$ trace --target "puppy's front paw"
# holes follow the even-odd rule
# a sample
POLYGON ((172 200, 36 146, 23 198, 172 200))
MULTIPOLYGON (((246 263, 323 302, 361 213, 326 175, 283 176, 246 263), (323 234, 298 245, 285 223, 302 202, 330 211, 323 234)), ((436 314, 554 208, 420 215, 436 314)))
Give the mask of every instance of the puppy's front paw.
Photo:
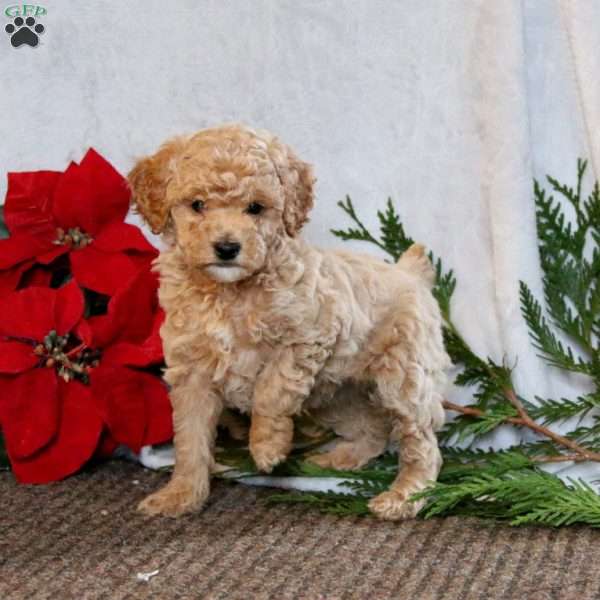
POLYGON ((291 418, 271 418, 253 414, 251 426, 249 450, 258 469, 263 472, 270 473, 275 467, 286 459, 292 447, 293 429, 293 422, 291 418))
POLYGON ((194 486, 188 482, 172 481, 163 488, 145 498, 138 506, 139 511, 149 516, 156 516, 161 515, 171 517, 177 517, 189 512, 197 510, 202 506, 208 495, 208 485, 198 486, 194 486))
POLYGON ((274 467, 283 462, 287 457, 289 449, 287 448, 281 448, 267 441, 265 441, 258 443, 250 443, 250 452, 256 465, 259 470, 266 473, 270 473, 274 467))
POLYGON ((402 520, 416 517, 416 516, 424 504, 423 500, 415 502, 409 500, 407 495, 392 489, 382 493, 370 500, 368 506, 372 513, 380 519, 389 520, 402 520))

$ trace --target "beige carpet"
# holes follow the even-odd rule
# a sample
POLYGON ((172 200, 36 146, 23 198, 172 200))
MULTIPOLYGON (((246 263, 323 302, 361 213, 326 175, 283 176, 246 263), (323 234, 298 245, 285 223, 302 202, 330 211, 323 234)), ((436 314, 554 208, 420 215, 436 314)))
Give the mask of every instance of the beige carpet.
POLYGON ((0 600, 168 599, 384 599, 449 600, 490 599, 539 600, 600 598, 600 532, 585 528, 568 528, 560 530, 528 528, 516 529, 460 518, 390 524, 368 519, 326 516, 302 507, 272 506, 264 502, 272 491, 216 482, 209 506, 202 513, 177 520, 148 520, 138 515, 133 508, 146 493, 157 488, 168 476, 116 461, 63 482, 43 487, 18 486, 9 473, 0 473, 0 600), (137 581, 136 573, 160 570, 148 583, 137 581))

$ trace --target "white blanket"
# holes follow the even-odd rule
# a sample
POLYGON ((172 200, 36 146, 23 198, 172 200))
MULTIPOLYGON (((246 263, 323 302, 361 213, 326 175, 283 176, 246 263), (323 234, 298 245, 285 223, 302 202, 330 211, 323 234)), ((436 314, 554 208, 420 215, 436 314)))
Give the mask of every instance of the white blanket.
MULTIPOLYGON (((572 396, 586 385, 545 368, 531 348, 519 308, 518 279, 524 279, 541 299, 531 179, 549 173, 566 182, 574 182, 576 156, 590 159, 589 181, 600 173, 600 3, 596 1, 384 0, 210 1, 77 3, 49 0, 39 47, 12 48, 7 39, 0 39, 3 79, 0 94, 0 170, 63 169, 70 159, 78 160, 91 144, 125 173, 136 157, 151 152, 169 136, 226 121, 239 121, 273 130, 316 167, 318 202, 305 234, 310 241, 327 247, 342 244, 328 232, 345 221, 335 203, 349 193, 366 223, 376 227, 376 209, 392 196, 412 237, 427 244, 455 270, 459 281, 453 305, 454 318, 472 347, 481 355, 516 362, 517 388, 526 398, 572 396)), ((512 431, 491 440, 496 447, 516 441, 512 431)), ((453 390, 453 400, 468 401, 465 390, 453 390)), ((357 249, 372 253, 375 249, 356 245, 357 249)))

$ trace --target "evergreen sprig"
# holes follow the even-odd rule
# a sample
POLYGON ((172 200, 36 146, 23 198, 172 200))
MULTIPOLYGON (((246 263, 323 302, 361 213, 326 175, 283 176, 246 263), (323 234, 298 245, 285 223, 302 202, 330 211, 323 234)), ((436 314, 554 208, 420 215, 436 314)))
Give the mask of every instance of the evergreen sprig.
POLYGON ((496 476, 487 472, 470 474, 459 481, 447 484, 441 481, 415 497, 426 498, 428 502, 422 512, 424 518, 446 514, 460 514, 508 521, 511 525, 541 524, 549 526, 558 526, 578 523, 600 527, 600 497, 591 486, 580 480, 565 483, 557 477, 534 468, 520 467, 515 470, 509 470, 496 476))
MULTIPOLYGON (((554 335, 546 336, 548 324, 536 319, 536 306, 528 306, 529 316, 533 318, 532 338, 543 355, 558 367, 591 375, 600 385, 600 361, 598 339, 600 332, 600 190, 597 181, 586 199, 582 194, 583 182, 587 166, 587 161, 577 160, 577 180, 575 189, 560 183, 552 177, 546 177, 551 189, 562 197, 562 203, 547 193, 536 180, 534 190, 541 267, 543 272, 544 296, 550 319, 555 327, 574 342, 582 356, 575 357, 574 351, 563 353, 554 335), (574 217, 569 219, 567 211, 574 217)), ((522 295, 527 292, 522 283, 522 295)))
POLYGON ((346 196, 345 200, 338 202, 338 206, 352 219, 357 227, 350 227, 345 230, 332 230, 333 234, 345 241, 354 240, 372 243, 390 255, 394 261, 398 260, 403 252, 414 243, 410 237, 406 236, 403 225, 390 198, 388 199, 385 211, 378 211, 377 213, 380 223, 380 239, 373 236, 359 218, 350 197, 346 196))
POLYGON ((577 417, 581 420, 591 411, 600 407, 600 394, 596 393, 590 393, 590 394, 579 396, 575 399, 562 398, 558 400, 536 397, 536 403, 529 412, 531 417, 545 424, 551 424, 566 421, 569 419, 577 417))
MULTIPOLYGON (((575 480, 565 483, 556 477, 540 470, 532 445, 522 445, 501 451, 489 451, 454 448, 444 448, 444 466, 435 485, 414 496, 413 500, 425 499, 427 504, 420 514, 425 518, 450 514, 473 516, 508 522, 513 525, 538 524, 557 526, 577 523, 600 527, 600 498, 591 486, 580 480, 575 480)), ((284 492, 272 494, 268 500, 273 503, 303 504, 329 514, 364 516, 369 515, 368 502, 374 496, 388 489, 395 477, 398 457, 389 453, 372 462, 367 468, 356 471, 339 471, 324 469, 304 460, 297 453, 295 458, 278 467, 276 476, 301 476, 317 478, 339 478, 340 484, 348 492, 284 492)), ((227 458, 232 468, 240 471, 221 474, 226 478, 259 476, 246 450, 237 454, 237 462, 227 458)), ((221 463, 224 457, 221 453, 218 458, 221 463)))
MULTIPOLYGON (((588 374, 593 374, 593 367, 589 362, 574 354, 570 347, 565 347, 553 330, 543 314, 541 306, 525 283, 520 281, 520 297, 523 316, 528 326, 533 345, 540 352, 540 356, 546 360, 550 365, 573 372, 588 374)), ((574 327, 578 329, 578 321, 573 316, 569 308, 565 308, 561 324, 555 321, 558 326, 565 331, 567 327, 572 329, 574 327)))

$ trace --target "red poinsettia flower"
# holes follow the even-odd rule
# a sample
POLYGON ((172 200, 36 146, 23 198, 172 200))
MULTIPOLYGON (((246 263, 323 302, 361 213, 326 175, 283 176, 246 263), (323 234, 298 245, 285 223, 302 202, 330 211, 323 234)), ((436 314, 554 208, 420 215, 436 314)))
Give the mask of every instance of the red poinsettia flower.
POLYGON ((141 371, 144 367, 160 364, 164 357, 159 331, 164 319, 164 312, 159 308, 156 291, 158 283, 156 275, 148 271, 142 271, 109 302, 107 314, 91 318, 80 325, 79 334, 87 347, 102 349, 102 356, 90 375, 91 389, 104 414, 107 428, 113 440, 138 452, 142 446, 164 442, 172 437, 171 407, 165 384, 157 375, 141 371))
POLYGON ((160 443, 172 438, 171 412, 166 387, 158 375, 140 369, 161 363, 162 353, 158 330, 162 321, 162 312, 157 308, 155 276, 147 271, 138 274, 110 301, 107 315, 84 320, 84 296, 74 281, 58 289, 35 287, 11 293, 0 301, 0 423, 13 470, 19 481, 26 483, 42 483, 60 479, 78 470, 94 453, 101 443, 106 447, 106 435, 117 444, 125 444, 137 452, 142 445, 160 443))
POLYGON ((147 267, 157 254, 138 228, 123 221, 129 209, 130 194, 125 179, 104 159, 91 148, 79 165, 72 162, 65 172, 41 171, 9 174, 4 217, 11 237, 0 241, 0 295, 30 284, 49 284, 53 273, 52 268, 68 258, 72 275, 81 286, 110 296, 140 269, 147 267))

